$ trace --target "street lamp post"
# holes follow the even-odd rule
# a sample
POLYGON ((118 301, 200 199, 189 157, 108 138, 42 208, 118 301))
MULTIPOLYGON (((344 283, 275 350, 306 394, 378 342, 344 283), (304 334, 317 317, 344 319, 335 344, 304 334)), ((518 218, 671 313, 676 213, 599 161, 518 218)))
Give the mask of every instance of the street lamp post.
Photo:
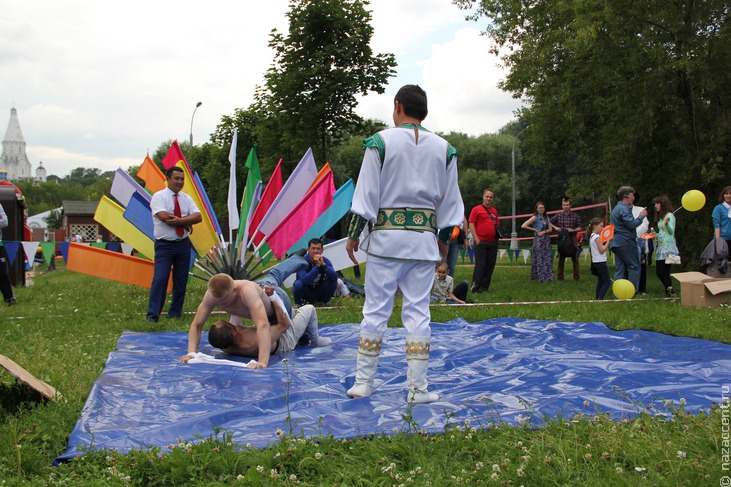
POLYGON ((202 101, 198 101, 195 106, 191 119, 190 130, 189 142, 191 147, 193 146, 193 122, 195 114, 198 108, 202 105, 202 101))
POLYGON ((518 136, 529 127, 525 127, 518 132, 514 137, 514 140, 512 146, 512 217, 512 223, 510 250, 517 250, 518 246, 516 226, 516 186, 515 163, 515 145, 518 139, 518 136))

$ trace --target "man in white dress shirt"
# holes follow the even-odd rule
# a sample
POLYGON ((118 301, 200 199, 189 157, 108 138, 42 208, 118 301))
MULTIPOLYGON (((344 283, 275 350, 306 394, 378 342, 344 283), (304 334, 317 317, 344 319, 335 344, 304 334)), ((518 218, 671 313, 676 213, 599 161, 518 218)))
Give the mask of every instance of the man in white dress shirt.
POLYGON ((185 182, 185 176, 181 167, 173 166, 166 170, 167 187, 153 195, 150 203, 154 226, 155 248, 155 259, 154 274, 150 291, 148 308, 146 317, 147 321, 157 322, 166 300, 166 290, 172 267, 173 279, 172 301, 167 316, 176 319, 181 319, 187 285, 191 254, 191 244, 188 237, 193 225, 202 221, 201 213, 190 196, 182 192, 185 182))
MULTIPOLYGON (((354 398, 367 396, 371 394, 383 337, 392 311, 395 293, 399 288, 403 294, 402 320, 407 332, 406 343, 408 403, 426 403, 438 400, 438 394, 428 392, 427 372, 430 348, 430 297, 435 263, 441 260, 437 239, 437 228, 450 230, 464 221, 464 207, 458 185, 456 150, 445 140, 420 125, 427 114, 427 94, 417 85, 406 85, 395 95, 393 117, 395 127, 384 130, 365 140, 365 152, 352 204, 353 217, 348 234, 347 250, 352 260, 357 263, 353 253, 361 247, 367 254, 365 285, 366 294, 360 331, 355 384, 346 394, 354 398), (360 243, 360 235, 367 223, 373 230, 360 243)), ((445 243, 449 235, 440 236, 445 243)))

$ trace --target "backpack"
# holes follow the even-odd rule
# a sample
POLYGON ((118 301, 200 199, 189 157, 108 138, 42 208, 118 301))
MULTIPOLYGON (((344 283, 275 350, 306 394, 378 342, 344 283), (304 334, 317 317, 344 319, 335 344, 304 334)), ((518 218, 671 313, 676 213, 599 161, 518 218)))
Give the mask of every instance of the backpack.
POLYGON ((571 235, 568 230, 564 230, 559 231, 557 238, 557 250, 560 257, 568 258, 572 258, 576 252, 571 235))

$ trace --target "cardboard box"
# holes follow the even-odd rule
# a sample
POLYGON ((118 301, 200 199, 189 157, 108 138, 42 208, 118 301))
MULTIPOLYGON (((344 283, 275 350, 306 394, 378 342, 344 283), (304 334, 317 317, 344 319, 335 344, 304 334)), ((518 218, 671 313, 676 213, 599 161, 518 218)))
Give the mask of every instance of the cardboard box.
POLYGON ((716 307, 722 304, 727 304, 731 305, 731 279, 727 278, 713 278, 699 272, 672 273, 671 276, 680 283, 681 300, 681 304, 688 307, 694 307, 698 308, 709 307, 716 307))

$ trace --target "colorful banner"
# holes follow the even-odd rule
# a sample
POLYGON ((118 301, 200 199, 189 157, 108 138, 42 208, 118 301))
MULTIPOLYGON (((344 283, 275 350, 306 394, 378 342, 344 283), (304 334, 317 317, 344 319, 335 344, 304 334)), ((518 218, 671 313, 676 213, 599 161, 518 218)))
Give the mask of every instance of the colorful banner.
POLYGON ((140 168, 136 174, 137 177, 145 181, 145 187, 150 193, 154 193, 160 190, 165 189, 167 184, 165 175, 153 161, 148 154, 145 159, 140 168))
POLYGON ((124 218, 124 208, 119 205, 106 196, 102 196, 93 219, 101 224, 125 242, 130 245, 140 253, 152 259, 154 258, 154 241, 149 237, 124 218))
POLYGON ((118 168, 115 173, 110 192, 111 196, 115 198, 123 207, 126 207, 133 195, 137 193, 142 198, 149 203, 151 199, 151 195, 130 176, 127 172, 120 168, 118 168))
POLYGON ((333 197, 333 203, 317 220, 297 242, 291 246, 287 253, 290 254, 302 248, 306 248, 310 239, 315 238, 320 238, 326 233, 346 215, 350 209, 354 192, 354 184, 351 178, 342 186, 337 191, 333 197))
POLYGON ((182 191, 190 196, 200 210, 203 218, 201 222, 193 226, 193 232, 190 233, 190 239, 196 251, 200 255, 204 255, 218 243, 218 237, 211 221, 206 212, 204 203, 196 189, 193 177, 184 161, 179 161, 177 166, 182 168, 185 175, 186 183, 182 191))
POLYGON ((314 182, 318 174, 312 150, 310 148, 300 161, 260 223, 258 230, 267 236, 300 202, 314 182))
POLYGON ((280 223, 267 235, 266 240, 276 257, 281 258, 295 241, 296 242, 333 203, 334 184, 332 171, 329 171, 319 182, 315 184, 296 207, 282 219, 280 223))
MULTIPOLYGON (((72 271, 92 276, 142 287, 150 289, 154 271, 154 262, 136 257, 129 256, 119 253, 75 243, 71 243, 69 247, 69 256, 66 268, 72 271)), ((167 288, 168 294, 172 288, 172 279, 170 279, 167 288)))

